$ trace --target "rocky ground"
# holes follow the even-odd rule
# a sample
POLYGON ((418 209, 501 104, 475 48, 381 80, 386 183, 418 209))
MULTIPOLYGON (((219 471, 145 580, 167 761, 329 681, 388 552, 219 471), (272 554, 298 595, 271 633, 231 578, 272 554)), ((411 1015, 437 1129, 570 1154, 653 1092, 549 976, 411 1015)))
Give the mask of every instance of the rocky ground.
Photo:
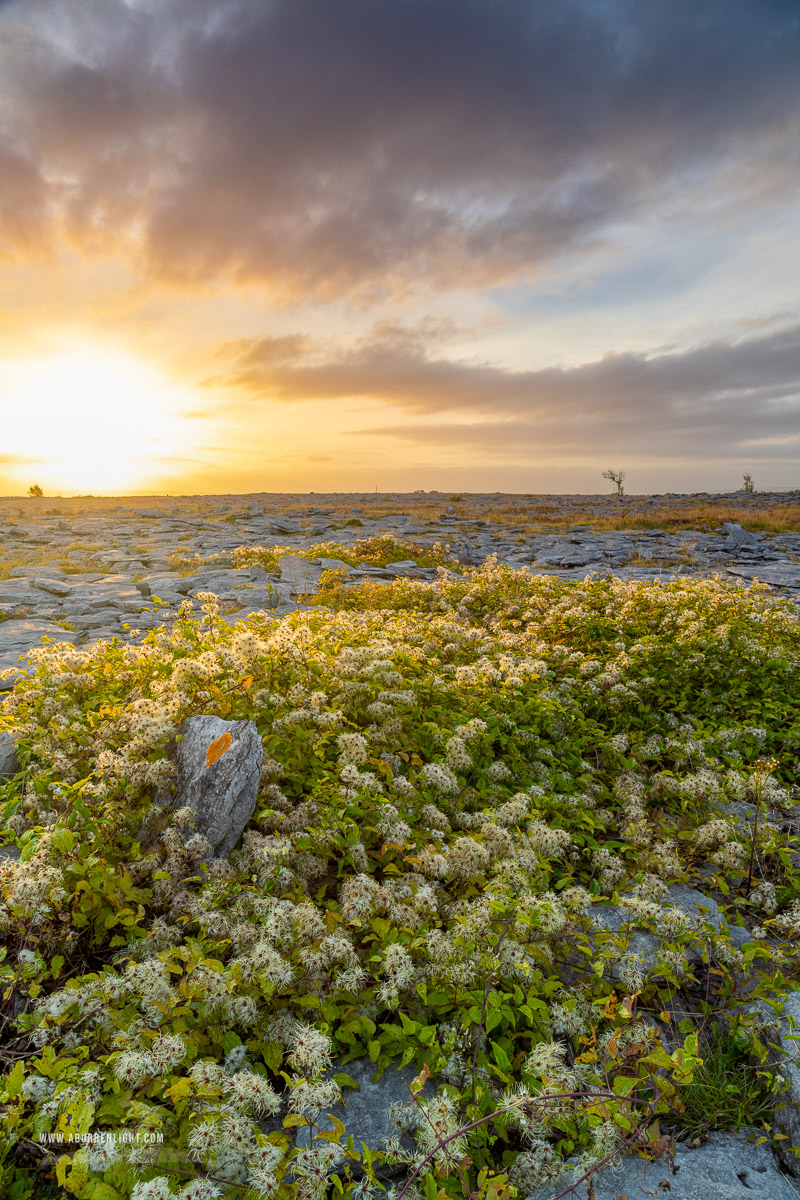
MULTIPOLYGON (((83 644, 116 637, 139 642, 149 628, 168 622, 182 603, 210 590, 221 598, 230 621, 254 611, 288 612, 297 608, 325 568, 346 565, 335 559, 303 560, 295 552, 323 542, 349 543, 383 533, 422 546, 448 544, 453 559, 470 566, 493 556, 512 566, 577 579, 591 572, 644 580, 670 580, 677 576, 719 573, 800 594, 800 492, 716 495, 616 496, 446 496, 435 492, 380 496, 362 494, 217 496, 174 498, 0 500, 0 671, 14 667, 43 637, 83 644), (232 567, 232 551, 241 546, 286 546, 277 572, 232 567)), ((418 567, 413 558, 381 567, 347 568, 349 578, 435 577, 436 568, 418 567)), ((0 686, 13 687, 11 675, 0 686)))

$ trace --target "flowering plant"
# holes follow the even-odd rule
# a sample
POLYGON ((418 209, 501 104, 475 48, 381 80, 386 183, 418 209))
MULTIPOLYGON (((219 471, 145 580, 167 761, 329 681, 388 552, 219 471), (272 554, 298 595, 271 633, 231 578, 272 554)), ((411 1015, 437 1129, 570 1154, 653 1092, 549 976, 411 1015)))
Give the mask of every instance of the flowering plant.
POLYGON ((173 628, 152 631, 141 646, 51 647, 36 653, 38 672, 16 686, 0 721, 18 740, 21 772, 0 787, 0 823, 20 854, 0 865, 4 1074, 0 1087, 7 1141, 0 1153, 2 1193, 26 1200, 48 1172, 78 1200, 167 1200, 227 1196, 321 1198, 329 1187, 357 1197, 385 1187, 407 1195, 501 1197, 591 1171, 629 1146, 663 1154, 702 1054, 697 1028, 712 1012, 729 1025, 747 1053, 767 1054, 742 1001, 775 1000, 798 976, 790 941, 800 930, 800 897, 792 826, 782 827, 800 742, 797 708, 798 625, 792 607, 763 590, 704 580, 662 585, 538 578, 491 563, 459 576, 327 590, 323 608, 278 619, 261 613, 231 628, 208 595, 200 617, 185 608, 173 628), (158 804, 173 775, 171 750, 180 720, 200 712, 255 721, 264 747, 263 776, 254 817, 229 860, 213 860, 190 806, 158 804), (347 1064, 366 1057, 380 1073, 413 1062, 436 1090, 392 1113, 397 1129, 383 1145, 359 1146, 336 1115, 352 1084, 347 1064), (689 919, 666 889, 699 882, 722 904, 725 920, 689 919))

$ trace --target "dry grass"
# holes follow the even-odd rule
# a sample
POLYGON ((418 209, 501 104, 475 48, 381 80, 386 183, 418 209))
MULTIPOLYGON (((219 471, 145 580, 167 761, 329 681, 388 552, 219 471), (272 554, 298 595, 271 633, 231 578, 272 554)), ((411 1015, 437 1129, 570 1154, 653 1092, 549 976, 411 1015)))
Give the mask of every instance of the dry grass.
POLYGON ((19 567, 32 568, 42 566, 46 561, 55 566, 57 562, 52 554, 48 556, 32 551, 24 551, 0 556, 0 580, 10 579, 13 568, 19 567))
MULTIPOLYGON (((57 518, 73 524, 79 536, 81 519, 102 518, 113 526, 114 519, 147 521, 150 510, 157 509, 168 518, 189 518, 231 524, 247 518, 253 502, 269 517, 293 517, 303 529, 313 526, 318 519, 308 510, 319 508, 330 514, 331 524, 354 518, 384 520, 393 516, 410 516, 421 521, 437 521, 447 509, 463 520, 481 520, 513 527, 516 533, 558 532, 582 524, 599 531, 656 529, 711 531, 727 520, 756 532, 788 533, 800 531, 800 507, 793 492, 786 500, 774 493, 734 494, 707 497, 586 495, 578 496, 430 493, 401 494, 266 494, 237 496, 137 497, 90 497, 58 498, 56 503, 19 498, 0 499, 0 523, 35 522, 44 530, 57 518)), ((40 557, 18 559, 19 565, 44 560, 40 557)), ((16 554, 28 554, 26 550, 14 548, 16 554)))
POLYGON ((481 514, 483 518, 494 523, 506 525, 510 523, 522 525, 534 532, 567 530, 580 523, 598 531, 662 529, 669 532, 686 531, 711 532, 724 522, 735 523, 750 531, 779 533, 800 532, 800 505, 775 505, 759 508, 742 505, 717 505, 712 503, 656 506, 641 510, 623 500, 616 512, 600 511, 596 505, 560 513, 545 505, 527 506, 516 505, 490 509, 481 514))

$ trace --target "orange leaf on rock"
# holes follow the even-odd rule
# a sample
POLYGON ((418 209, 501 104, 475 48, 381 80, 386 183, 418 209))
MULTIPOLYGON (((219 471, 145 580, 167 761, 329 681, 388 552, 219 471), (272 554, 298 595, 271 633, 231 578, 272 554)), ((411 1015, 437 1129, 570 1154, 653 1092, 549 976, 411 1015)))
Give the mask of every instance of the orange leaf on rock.
POLYGON ((231 733, 228 731, 211 743, 206 752, 206 764, 207 768, 211 766, 223 756, 231 746, 232 742, 231 733))

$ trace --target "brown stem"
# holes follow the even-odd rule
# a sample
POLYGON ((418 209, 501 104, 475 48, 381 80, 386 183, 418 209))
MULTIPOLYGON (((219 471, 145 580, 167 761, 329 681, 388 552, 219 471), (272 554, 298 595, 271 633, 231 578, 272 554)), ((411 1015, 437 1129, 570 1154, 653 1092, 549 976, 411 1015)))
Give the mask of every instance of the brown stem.
MULTIPOLYGON (((497 1110, 460 1128, 444 1139, 440 1138, 437 1147, 426 1155, 409 1178, 398 1195, 396 1200, 401 1200, 420 1173, 429 1163, 438 1149, 444 1149, 446 1145, 461 1136, 507 1112, 523 1106, 519 1104, 511 1104, 497 1110)), ((618 1098, 613 1091, 599 1091, 595 1092, 579 1092, 549 1093, 539 1098, 532 1098, 532 1104, 545 1103, 549 1100, 568 1099, 613 1099, 618 1098)))

